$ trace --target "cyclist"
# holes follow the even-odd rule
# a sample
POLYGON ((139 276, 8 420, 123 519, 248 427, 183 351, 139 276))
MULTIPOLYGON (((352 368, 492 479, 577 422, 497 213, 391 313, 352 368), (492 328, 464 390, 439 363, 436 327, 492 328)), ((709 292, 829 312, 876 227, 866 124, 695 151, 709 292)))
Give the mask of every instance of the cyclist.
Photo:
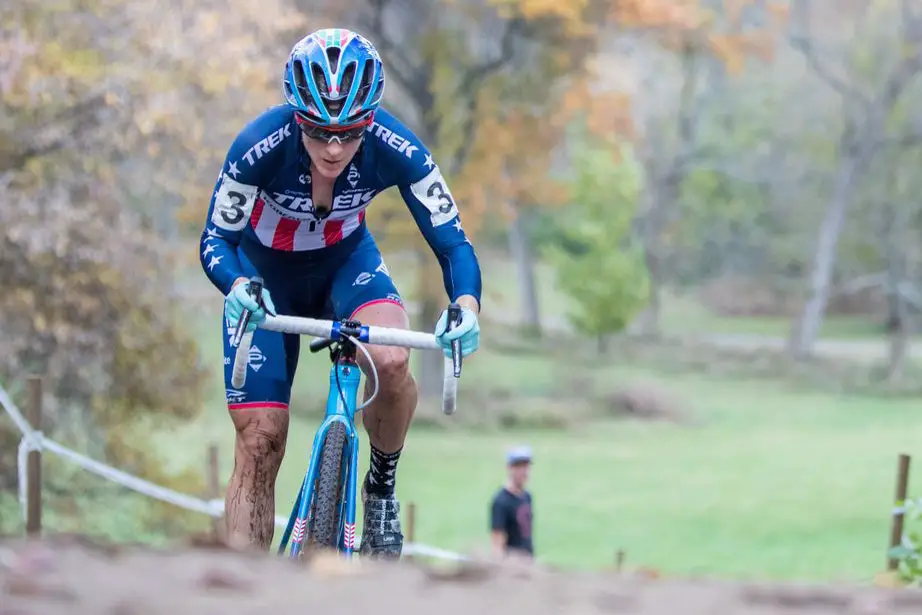
MULTIPOLYGON (((453 340, 460 339, 463 356, 478 350, 481 271, 475 252, 464 232, 454 198, 430 152, 412 132, 381 105, 386 73, 376 48, 359 34, 345 29, 322 29, 307 35, 292 48, 281 79, 286 103, 270 108, 246 125, 231 145, 212 196, 200 245, 200 260, 207 277, 225 296, 224 374, 228 409, 236 430, 235 464, 226 495, 227 538, 231 546, 269 548, 274 532, 274 486, 286 445, 289 401, 299 353, 299 336, 258 329, 254 332, 245 387, 236 391, 231 384, 233 353, 228 342, 244 308, 255 311, 250 327, 252 331, 268 312, 318 318, 353 318, 370 325, 407 328, 410 320, 365 220, 365 211, 375 195, 395 185, 441 266, 447 295, 463 307, 460 325, 446 333, 446 312, 442 313, 434 331, 447 357, 453 340), (248 294, 248 277, 258 274, 265 280, 264 304, 259 306, 248 294)), ((370 468, 363 482, 364 528, 359 553, 375 557, 398 558, 403 544, 395 486, 396 467, 417 402, 417 388, 408 366, 408 349, 369 346, 381 384, 378 396, 362 413, 370 444, 370 468)), ((360 366, 368 376, 368 367, 360 354, 360 366)))

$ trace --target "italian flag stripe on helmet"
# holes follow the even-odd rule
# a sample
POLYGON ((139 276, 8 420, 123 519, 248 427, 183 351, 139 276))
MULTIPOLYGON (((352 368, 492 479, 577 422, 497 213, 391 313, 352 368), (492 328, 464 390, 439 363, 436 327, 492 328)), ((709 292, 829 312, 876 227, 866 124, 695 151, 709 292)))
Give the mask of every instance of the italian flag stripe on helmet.
POLYGON ((324 32, 324 45, 327 47, 334 46, 342 48, 347 44, 349 37, 346 30, 335 28, 333 29, 329 29, 324 32))

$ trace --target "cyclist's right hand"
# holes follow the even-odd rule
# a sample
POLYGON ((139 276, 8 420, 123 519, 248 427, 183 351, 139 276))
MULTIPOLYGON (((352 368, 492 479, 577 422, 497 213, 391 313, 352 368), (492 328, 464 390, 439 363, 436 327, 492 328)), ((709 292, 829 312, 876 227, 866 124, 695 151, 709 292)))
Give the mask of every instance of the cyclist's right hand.
POLYGON ((249 294, 249 280, 241 279, 233 287, 225 299, 224 313, 230 327, 236 327, 245 309, 252 313, 246 328, 247 332, 255 331, 258 325, 265 320, 266 310, 275 316, 276 312, 268 289, 264 287, 262 291, 262 306, 257 304, 256 300, 249 294))

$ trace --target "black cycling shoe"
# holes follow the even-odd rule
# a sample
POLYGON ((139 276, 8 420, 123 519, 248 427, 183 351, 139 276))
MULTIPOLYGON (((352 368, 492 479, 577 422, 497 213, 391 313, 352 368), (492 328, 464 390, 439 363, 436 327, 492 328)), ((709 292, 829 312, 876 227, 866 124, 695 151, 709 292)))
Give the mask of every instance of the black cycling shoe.
POLYGON ((402 554, 403 538, 400 520, 400 505, 394 494, 384 496, 367 491, 368 476, 366 475, 362 490, 362 499, 364 506, 364 517, 362 537, 359 552, 361 556, 376 559, 398 560, 402 554))

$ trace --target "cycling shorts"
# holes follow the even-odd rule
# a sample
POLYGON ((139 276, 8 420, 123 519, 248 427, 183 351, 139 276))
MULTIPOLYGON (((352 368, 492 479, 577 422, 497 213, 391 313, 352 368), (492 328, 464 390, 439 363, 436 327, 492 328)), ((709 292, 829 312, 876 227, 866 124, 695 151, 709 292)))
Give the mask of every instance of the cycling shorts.
MULTIPOLYGON (((281 252, 244 239, 237 250, 246 276, 261 275, 278 313, 311 318, 343 319, 352 316, 362 308, 382 301, 404 305, 372 236, 364 226, 333 246, 316 251, 281 252)), ((260 407, 287 409, 300 350, 300 336, 261 329, 255 330, 250 351, 245 384, 242 389, 234 389, 231 382, 235 349, 229 347, 234 328, 222 316, 224 351, 224 376, 227 402, 230 410, 260 407)))

